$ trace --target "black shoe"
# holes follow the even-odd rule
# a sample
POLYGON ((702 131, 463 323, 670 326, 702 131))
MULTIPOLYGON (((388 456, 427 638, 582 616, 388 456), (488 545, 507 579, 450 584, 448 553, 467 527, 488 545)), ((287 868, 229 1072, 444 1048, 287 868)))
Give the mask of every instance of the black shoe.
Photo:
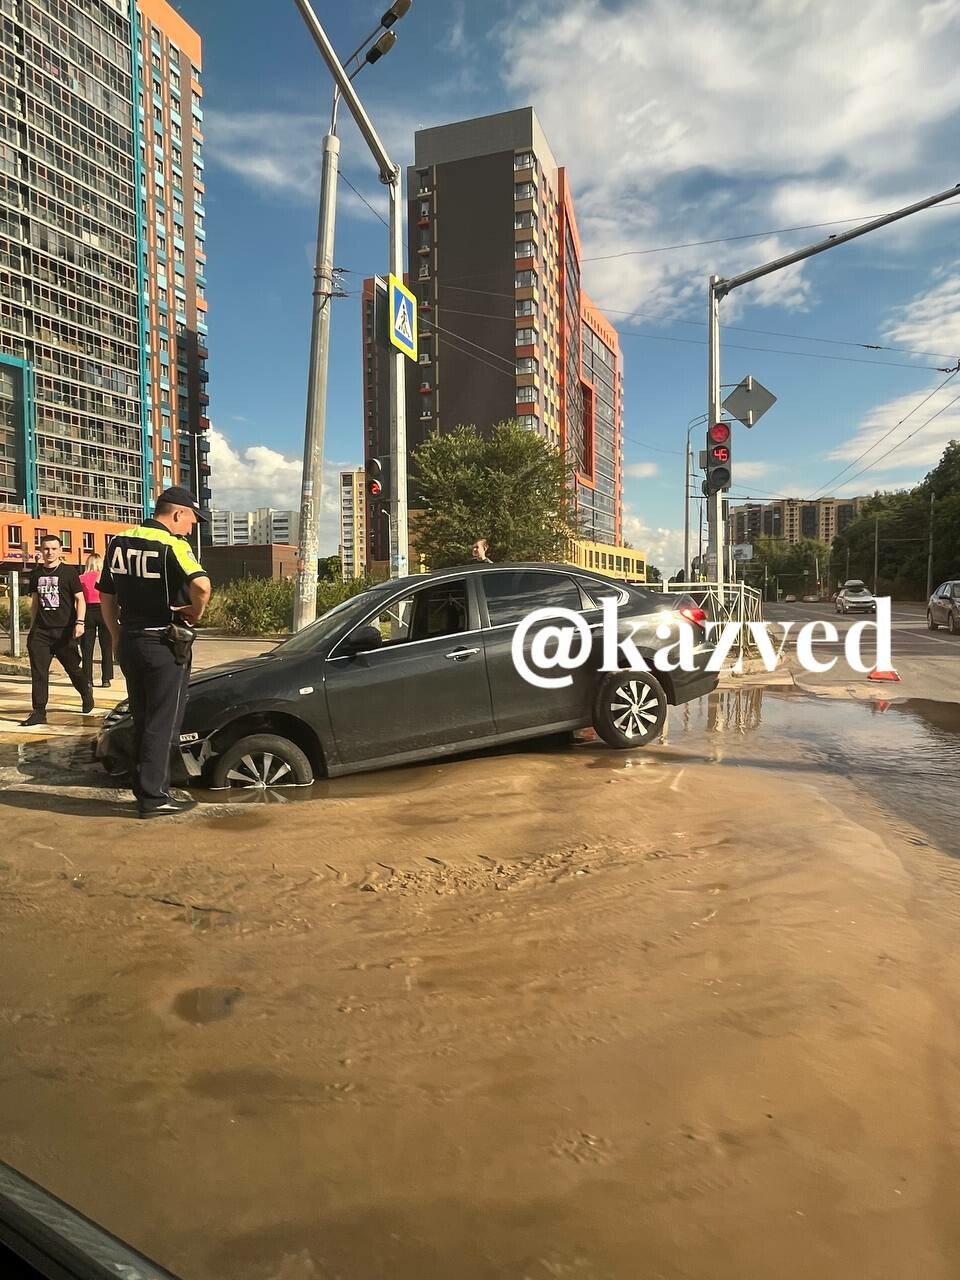
POLYGON ((89 715, 95 710, 95 705, 92 696, 88 696, 82 703, 82 715, 89 715))
POLYGON ((139 817, 143 819, 166 816, 172 816, 189 812, 196 807, 197 802, 193 800, 183 801, 169 799, 161 803, 147 806, 138 803, 138 809, 139 817))
POLYGON ((46 725, 47 721, 46 712, 33 711, 24 721, 20 722, 21 727, 31 727, 39 725, 46 725))

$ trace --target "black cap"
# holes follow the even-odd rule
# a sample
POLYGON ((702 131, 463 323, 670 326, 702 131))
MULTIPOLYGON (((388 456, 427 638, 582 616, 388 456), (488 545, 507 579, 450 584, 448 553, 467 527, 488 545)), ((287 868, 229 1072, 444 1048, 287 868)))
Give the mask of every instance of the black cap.
POLYGON ((201 508, 196 499, 190 491, 184 487, 175 486, 165 490, 157 497, 155 506, 164 503, 185 507, 193 511, 201 522, 208 522, 208 516, 201 508))

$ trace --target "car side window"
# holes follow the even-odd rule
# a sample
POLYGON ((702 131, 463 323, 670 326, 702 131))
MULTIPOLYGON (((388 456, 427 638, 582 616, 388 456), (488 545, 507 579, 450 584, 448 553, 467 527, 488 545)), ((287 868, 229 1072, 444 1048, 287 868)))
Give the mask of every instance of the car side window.
POLYGON ((486 599, 491 626, 517 623, 529 613, 543 608, 561 608, 576 612, 583 611, 584 602, 579 588, 572 578, 559 573, 524 570, 505 570, 482 575, 482 585, 486 599))
POLYGON ((376 627, 380 631, 383 647, 393 647, 415 641, 452 635, 467 631, 469 614, 465 580, 430 585, 392 603, 364 625, 376 627))

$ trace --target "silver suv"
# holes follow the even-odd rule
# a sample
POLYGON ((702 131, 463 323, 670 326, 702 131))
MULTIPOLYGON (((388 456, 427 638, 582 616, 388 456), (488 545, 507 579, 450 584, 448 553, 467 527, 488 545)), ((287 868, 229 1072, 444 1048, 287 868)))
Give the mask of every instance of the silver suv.
POLYGON ((848 580, 836 596, 836 613, 863 612, 876 612, 876 599, 863 582, 859 580, 848 580))

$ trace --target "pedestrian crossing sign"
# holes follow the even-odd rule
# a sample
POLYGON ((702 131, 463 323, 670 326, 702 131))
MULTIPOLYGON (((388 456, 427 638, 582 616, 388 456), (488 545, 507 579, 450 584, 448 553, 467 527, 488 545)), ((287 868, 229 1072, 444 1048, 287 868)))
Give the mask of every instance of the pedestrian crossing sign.
POLYGON ((390 328, 389 332, 390 342, 415 362, 418 358, 417 339, 416 301, 413 293, 391 274, 388 278, 390 328))

